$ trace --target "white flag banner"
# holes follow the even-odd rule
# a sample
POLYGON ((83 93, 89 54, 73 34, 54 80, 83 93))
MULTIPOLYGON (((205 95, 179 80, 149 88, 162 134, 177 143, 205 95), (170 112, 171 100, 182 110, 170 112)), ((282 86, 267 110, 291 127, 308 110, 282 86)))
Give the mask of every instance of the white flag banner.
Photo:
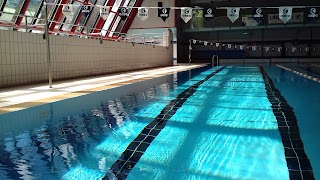
POLYGON ((67 18, 71 18, 73 14, 73 6, 70 4, 66 5, 63 5, 62 12, 66 17, 67 18))
POLYGON ((244 45, 240 45, 240 50, 243 50, 244 49, 244 45))
POLYGON ((216 47, 219 47, 220 44, 218 43, 216 43, 216 47))
POLYGON ((193 40, 193 44, 196 44, 197 41, 195 40, 193 40))
POLYGON ((270 49, 270 47, 265 47, 266 52, 268 52, 270 49))
POLYGON ((148 8, 143 7, 139 7, 138 10, 138 17, 143 21, 145 21, 148 17, 148 8))
POLYGON ((213 43, 209 44, 212 46, 213 46, 213 43))
POLYGON ((305 49, 307 53, 308 51, 309 53, 309 47, 308 47, 305 49))
POLYGON ((292 52, 295 52, 296 51, 296 47, 292 47, 292 52))
POLYGON ((257 46, 256 48, 256 46, 252 46, 252 50, 255 51, 256 51, 257 46))
POLYGON ((110 8, 108 7, 101 7, 100 10, 100 15, 105 21, 107 19, 110 11, 110 8))
POLYGON ((205 41, 204 44, 206 47, 208 44, 208 42, 205 41))
POLYGON ((228 45, 229 50, 232 46, 231 44, 228 44, 228 45))
POLYGON ((189 7, 185 7, 181 8, 181 18, 185 21, 183 22, 188 23, 192 18, 192 12, 193 8, 189 7))
POLYGON ((233 23, 239 18, 240 8, 227 8, 227 17, 229 18, 232 23, 233 23))
POLYGON ((234 48, 237 49, 237 45, 235 45, 234 48))
POLYGON ((292 9, 294 8, 290 7, 279 7, 279 19, 281 19, 284 23, 285 25, 292 17, 292 9))
POLYGON ((278 47, 278 52, 281 52, 282 48, 283 47, 278 47))

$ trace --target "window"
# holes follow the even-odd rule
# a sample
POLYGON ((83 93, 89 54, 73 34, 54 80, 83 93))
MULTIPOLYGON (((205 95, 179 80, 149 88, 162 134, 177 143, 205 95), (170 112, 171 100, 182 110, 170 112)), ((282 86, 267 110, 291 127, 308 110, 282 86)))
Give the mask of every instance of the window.
POLYGON ((2 15, 0 17, 0 21, 11 22, 11 23, 15 23, 15 22, 17 18, 18 17, 13 14, 19 14, 22 7, 24 3, 24 0, 8 0, 5 5, 3 11, 11 14, 2 13, 2 15))
MULTIPOLYGON (((99 14, 100 12, 100 8, 96 7, 95 6, 91 12, 91 14, 87 21, 85 27, 87 28, 83 29, 84 34, 85 33, 87 33, 87 29, 89 29, 88 33, 92 32, 91 31, 91 28, 94 28, 95 23, 100 16, 99 14)), ((101 6, 105 5, 106 1, 107 0, 98 0, 96 4, 97 5, 101 5, 101 6)))
MULTIPOLYGON (((27 22, 30 23, 33 21, 35 16, 36 16, 36 14, 39 10, 39 9, 42 5, 42 0, 31 0, 26 12, 25 13, 26 16, 32 16, 33 18, 30 18, 28 17, 27 22)), ((24 23, 25 22, 25 18, 24 16, 22 23, 24 23)))

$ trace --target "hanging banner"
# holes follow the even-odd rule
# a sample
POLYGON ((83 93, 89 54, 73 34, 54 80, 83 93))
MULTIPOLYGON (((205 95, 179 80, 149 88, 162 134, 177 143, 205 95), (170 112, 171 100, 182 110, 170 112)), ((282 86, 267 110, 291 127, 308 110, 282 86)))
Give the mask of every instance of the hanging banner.
POLYGON ((89 14, 91 10, 91 6, 89 6, 83 5, 81 8, 81 12, 84 17, 87 17, 89 14))
POLYGON ((69 4, 67 5, 63 5, 62 12, 66 17, 67 18, 71 18, 73 14, 73 6, 69 4))
POLYGON ((232 23, 233 23, 239 18, 240 8, 227 8, 227 17, 229 18, 232 23))
POLYGON ((138 17, 143 21, 145 21, 148 17, 148 8, 143 7, 139 7, 138 10, 138 17))
POLYGON ((168 17, 169 19, 170 9, 171 8, 158 8, 158 17, 163 18, 161 19, 165 22, 168 17))
POLYGON ((101 7, 100 10, 100 16, 105 20, 107 20, 110 10, 110 8, 108 7, 101 7))
POLYGON ((193 44, 196 44, 197 41, 195 40, 193 40, 193 44))
POLYGON ((243 50, 244 49, 244 45, 240 45, 239 49, 240 47, 240 50, 243 50))
POLYGON ((314 23, 318 21, 319 17, 319 10, 316 8, 310 7, 312 8, 307 8, 307 13, 308 21, 314 23))
POLYGON ((119 7, 118 12, 118 14, 122 20, 126 20, 129 15, 129 9, 126 7, 119 7))
POLYGON ((281 19, 285 25, 292 17, 292 7, 279 7, 279 19, 281 19))
POLYGON ((263 19, 264 15, 263 17, 263 12, 262 8, 254 8, 253 15, 253 19, 260 25, 264 24, 263 23, 263 19))
POLYGON ((278 52, 281 52, 282 48, 283 47, 278 47, 278 52))
POLYGON ((295 52, 296 51, 296 47, 292 47, 292 52, 295 52))
POLYGON ((228 45, 229 50, 232 46, 231 44, 228 44, 228 45))
POLYGON ((252 50, 255 51, 256 51, 257 46, 256 48, 256 46, 252 46, 252 50))
POLYGON ((268 52, 270 49, 270 47, 265 47, 266 52, 268 52))
POLYGON ((220 44, 218 43, 216 43, 216 47, 219 47, 220 44))
MULTIPOLYGON (((303 23, 304 21, 304 12, 300 12, 298 13, 292 13, 292 18, 286 23, 303 23)), ((279 14, 268 14, 268 24, 283 24, 283 21, 279 19, 279 14)))
POLYGON ((209 7, 204 7, 203 12, 203 17, 208 21, 210 21, 214 18, 215 8, 209 7))
POLYGON ((307 47, 305 48, 306 52, 309 52, 309 47, 307 47))
POLYGON ((185 7, 181 8, 181 18, 183 19, 185 23, 188 23, 192 18, 192 12, 193 8, 188 7, 185 7))
POLYGON ((208 42, 205 41, 204 44, 206 47, 208 44, 208 42))

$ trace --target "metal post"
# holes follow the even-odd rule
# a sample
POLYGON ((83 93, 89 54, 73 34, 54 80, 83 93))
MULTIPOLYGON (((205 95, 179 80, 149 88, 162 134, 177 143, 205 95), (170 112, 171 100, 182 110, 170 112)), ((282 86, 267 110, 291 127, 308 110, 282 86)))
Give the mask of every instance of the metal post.
POLYGON ((28 22, 27 20, 27 16, 25 16, 25 29, 27 33, 28 29, 27 23, 28 25, 27 21, 28 22))
POLYGON ((192 45, 192 41, 190 38, 189 43, 189 65, 191 62, 191 57, 192 45))
POLYGON ((47 57, 48 67, 49 83, 49 87, 52 88, 52 75, 51 62, 50 51, 49 36, 49 32, 48 25, 49 27, 48 18, 48 10, 46 1, 44 2, 45 10, 45 33, 47 48, 47 57))

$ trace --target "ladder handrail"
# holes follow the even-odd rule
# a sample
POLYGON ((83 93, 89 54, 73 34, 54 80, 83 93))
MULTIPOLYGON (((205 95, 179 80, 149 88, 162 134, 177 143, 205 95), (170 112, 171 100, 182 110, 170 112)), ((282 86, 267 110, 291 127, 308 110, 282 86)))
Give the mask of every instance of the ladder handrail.
POLYGON ((216 59, 217 63, 217 66, 219 66, 219 57, 215 55, 213 55, 212 58, 212 67, 214 67, 214 62, 216 59), (215 57, 216 57, 216 58, 215 59, 215 57))

